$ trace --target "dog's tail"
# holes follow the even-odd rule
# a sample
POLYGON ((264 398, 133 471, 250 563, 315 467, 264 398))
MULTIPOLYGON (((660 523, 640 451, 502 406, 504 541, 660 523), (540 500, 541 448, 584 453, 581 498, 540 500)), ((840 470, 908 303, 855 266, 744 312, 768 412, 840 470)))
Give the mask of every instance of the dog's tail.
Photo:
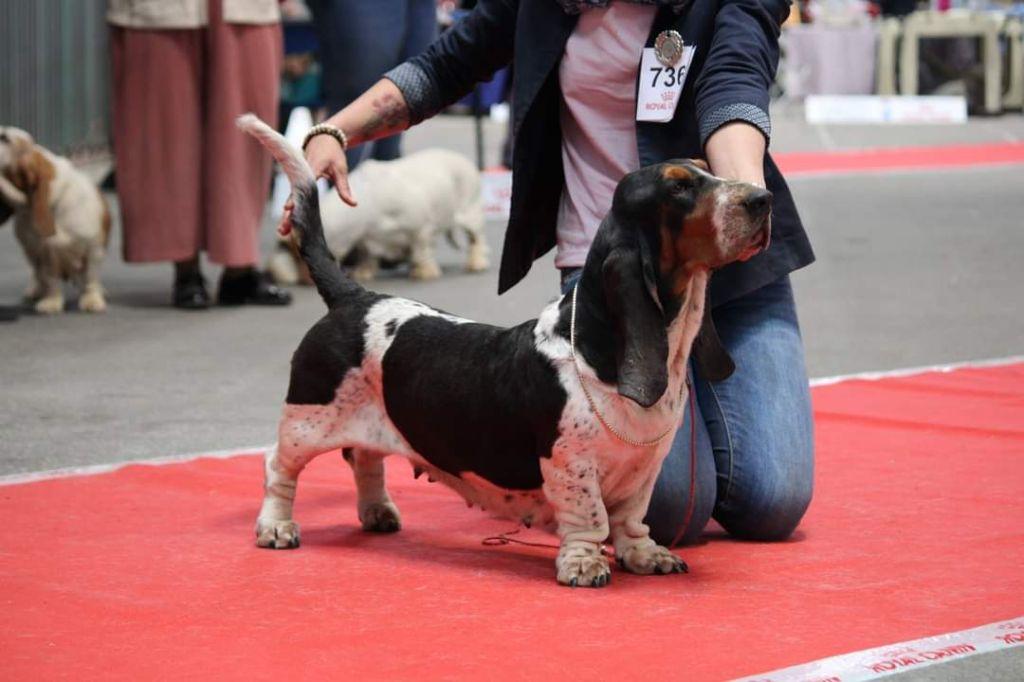
POLYGON ((299 252, 308 267, 315 286, 329 309, 338 308, 350 294, 360 289, 360 285, 344 275, 326 242, 320 215, 318 193, 315 176, 300 150, 296 148, 281 135, 252 113, 241 115, 236 121, 240 129, 254 137, 267 148, 286 174, 292 186, 294 206, 291 216, 291 224, 297 231, 299 239, 299 252))

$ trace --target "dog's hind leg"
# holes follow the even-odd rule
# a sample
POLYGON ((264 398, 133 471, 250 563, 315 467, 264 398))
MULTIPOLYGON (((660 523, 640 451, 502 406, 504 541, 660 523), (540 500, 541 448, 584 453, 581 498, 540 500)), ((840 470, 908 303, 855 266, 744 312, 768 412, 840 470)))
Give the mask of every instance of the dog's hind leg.
POLYGON ((320 454, 341 448, 345 444, 333 428, 324 427, 323 406, 286 405, 279 429, 279 438, 277 446, 267 451, 265 459, 264 499, 256 524, 257 546, 269 548, 294 548, 299 546, 299 527, 292 517, 298 477, 307 464, 320 454))
POLYGON ((342 454, 353 470, 358 498, 357 506, 358 516, 364 530, 370 532, 389 533, 401 530, 401 521, 398 509, 388 494, 385 483, 385 474, 384 455, 361 448, 345 448, 342 454))
POLYGON ((308 453, 300 454, 295 450, 284 447, 280 443, 266 452, 265 463, 264 499, 256 524, 257 546, 280 549, 299 547, 299 526, 292 518, 293 505, 296 492, 298 476, 305 464, 315 456, 308 453))
POLYGON ((433 241, 436 230, 431 227, 422 227, 414 236, 411 248, 410 263, 410 277, 419 280, 430 280, 439 278, 442 272, 435 255, 433 241))
POLYGON ((88 312, 102 312, 106 310, 106 304, 103 288, 99 278, 99 271, 104 258, 104 247, 98 246, 92 246, 85 259, 85 263, 81 278, 81 291, 78 303, 80 310, 88 312))
POLYGON ((459 210, 455 217, 455 222, 467 234, 469 245, 465 269, 470 272, 479 272, 487 270, 489 266, 489 250, 484 233, 485 220, 481 200, 477 200, 459 210))
POLYGON ((469 249, 466 264, 466 270, 470 272, 481 272, 487 270, 490 264, 489 259, 489 249, 482 232, 478 233, 467 231, 469 242, 469 249))

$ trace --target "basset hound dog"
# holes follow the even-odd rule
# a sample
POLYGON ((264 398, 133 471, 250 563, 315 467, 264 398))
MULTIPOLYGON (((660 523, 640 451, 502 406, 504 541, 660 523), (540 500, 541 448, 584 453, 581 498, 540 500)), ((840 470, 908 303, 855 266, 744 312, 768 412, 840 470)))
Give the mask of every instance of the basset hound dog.
MULTIPOLYGON (((333 191, 321 197, 321 218, 328 246, 335 257, 352 265, 352 276, 359 281, 372 281, 382 263, 408 263, 411 279, 433 280, 443 274, 435 256, 435 244, 443 233, 454 246, 463 234, 468 242, 465 269, 469 272, 485 271, 489 265, 489 251, 485 237, 480 172, 466 156, 445 149, 434 148, 418 151, 390 161, 366 160, 349 175, 350 185, 358 200, 358 206, 348 207, 333 191)), ((293 240, 289 237, 281 241, 267 262, 267 270, 278 284, 309 283, 293 240)))
POLYGON ((354 471, 359 520, 366 531, 391 532, 401 528, 399 512, 385 487, 383 458, 397 454, 490 513, 528 523, 553 525, 561 541, 555 564, 558 583, 573 586, 603 586, 610 580, 610 566, 601 549, 607 538, 619 563, 628 572, 648 574, 686 571, 683 560, 651 539, 643 521, 656 477, 688 400, 686 363, 692 351, 704 377, 723 379, 734 369, 705 313, 709 271, 756 254, 769 241, 771 194, 763 189, 714 177, 702 161, 674 160, 626 174, 616 189, 612 209, 599 228, 576 289, 545 307, 538 318, 510 328, 475 323, 414 301, 371 292, 344 276, 327 248, 322 231, 313 176, 301 153, 252 115, 240 118, 239 126, 267 146, 292 180, 295 206, 291 221, 300 238, 299 248, 329 312, 306 333, 295 354, 276 447, 266 454, 264 498, 255 529, 259 547, 292 548, 299 546, 299 528, 291 516, 298 478, 310 459, 340 448, 354 471))
POLYGON ((72 280, 80 289, 79 310, 101 313, 107 308, 99 273, 106 251, 111 224, 108 208, 97 187, 67 159, 56 155, 36 144, 28 132, 12 127, 0 127, 0 225, 13 214, 16 236, 33 271, 33 280, 24 294, 39 313, 54 314, 64 310, 63 280, 72 280))

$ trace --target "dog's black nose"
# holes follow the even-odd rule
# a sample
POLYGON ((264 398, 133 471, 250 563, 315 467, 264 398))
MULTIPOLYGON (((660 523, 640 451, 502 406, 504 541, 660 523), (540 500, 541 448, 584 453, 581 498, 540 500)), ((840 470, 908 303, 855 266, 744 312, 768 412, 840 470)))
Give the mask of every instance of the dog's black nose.
POLYGON ((743 200, 743 205, 751 216, 758 217, 766 215, 771 209, 772 193, 764 189, 756 188, 743 200))

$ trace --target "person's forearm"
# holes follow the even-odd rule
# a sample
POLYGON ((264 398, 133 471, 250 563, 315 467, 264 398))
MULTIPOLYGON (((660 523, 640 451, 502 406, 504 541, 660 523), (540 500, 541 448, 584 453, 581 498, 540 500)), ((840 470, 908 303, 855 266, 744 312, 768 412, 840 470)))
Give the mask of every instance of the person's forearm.
POLYGON ((402 93, 394 83, 387 79, 381 79, 349 105, 329 118, 326 123, 339 127, 345 132, 350 146, 387 136, 409 128, 409 110, 402 93))
POLYGON ((714 132, 707 140, 705 149, 712 174, 722 177, 750 183, 761 187, 765 187, 764 172, 764 156, 766 149, 765 137, 759 129, 752 125, 743 121, 734 121, 723 126, 714 132))

